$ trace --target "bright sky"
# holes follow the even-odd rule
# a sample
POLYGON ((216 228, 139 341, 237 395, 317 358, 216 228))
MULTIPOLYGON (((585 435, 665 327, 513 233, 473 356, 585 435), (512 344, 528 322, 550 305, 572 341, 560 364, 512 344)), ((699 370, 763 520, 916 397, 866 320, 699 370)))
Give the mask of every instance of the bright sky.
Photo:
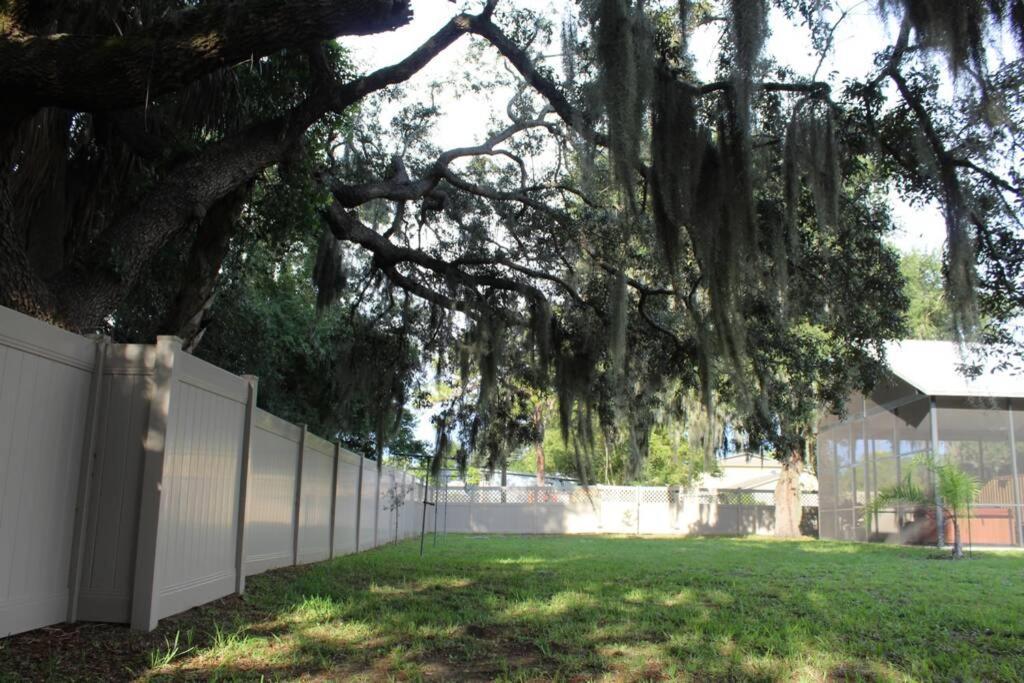
MULTIPOLYGON (((465 37, 437 58, 404 87, 408 98, 433 98, 444 110, 434 134, 435 142, 443 149, 483 141, 491 114, 502 109, 512 93, 451 93, 451 83, 468 69, 478 68, 468 64, 466 59, 471 38, 465 37)), ((353 52, 357 63, 369 71, 401 60, 421 44, 463 8, 475 13, 483 3, 456 4, 445 0, 412 0, 414 18, 410 24, 387 34, 346 39, 345 43, 353 52)), ((874 11, 874 0, 848 0, 840 5, 850 13, 836 31, 834 56, 824 61, 818 78, 840 84, 844 77, 867 73, 872 67, 873 54, 892 38, 896 29, 894 25, 883 26, 874 11)), ((941 250, 945 239, 944 224, 939 206, 913 207, 893 194, 893 211, 898 230, 892 237, 893 244, 901 250, 941 250)), ((800 73, 813 72, 820 58, 812 52, 806 30, 789 22, 776 10, 771 17, 772 34, 767 45, 768 52, 800 73)), ((718 27, 710 24, 690 39, 701 77, 710 77, 718 27)), ((551 17, 556 26, 560 25, 565 6, 561 0, 501 0, 499 7, 512 5, 532 9, 551 17)), ((495 52, 494 65, 501 59, 495 52)))

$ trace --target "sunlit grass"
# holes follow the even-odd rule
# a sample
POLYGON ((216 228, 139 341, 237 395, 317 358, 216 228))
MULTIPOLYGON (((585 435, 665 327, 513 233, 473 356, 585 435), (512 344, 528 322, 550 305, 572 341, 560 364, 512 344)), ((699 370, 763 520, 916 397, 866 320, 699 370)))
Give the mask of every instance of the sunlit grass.
MULTIPOLYGON (((933 559, 935 550, 805 541, 787 542, 759 539, 659 539, 575 537, 486 537, 450 535, 420 559, 415 541, 311 566, 250 578, 244 602, 229 601, 164 622, 145 655, 123 665, 143 678, 414 680, 424 679, 565 680, 1020 680, 1024 661, 1024 554, 979 554, 965 563, 933 559)), ((111 630, 105 638, 125 637, 126 630, 111 630)))

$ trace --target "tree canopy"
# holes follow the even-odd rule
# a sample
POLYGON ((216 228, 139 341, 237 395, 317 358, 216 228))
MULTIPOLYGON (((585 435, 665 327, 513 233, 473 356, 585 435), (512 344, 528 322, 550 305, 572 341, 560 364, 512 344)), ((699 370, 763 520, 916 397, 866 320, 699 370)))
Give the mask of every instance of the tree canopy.
MULTIPOLYGON (((885 341, 905 333, 899 259, 888 245, 891 194, 942 205, 948 238, 942 268, 952 339, 1006 339, 1021 302, 1020 58, 1011 40, 1024 41, 1024 13, 1019 2, 878 0, 878 18, 898 27, 868 72, 844 79, 818 73, 837 32, 850 9, 832 0, 587 1, 569 5, 561 27, 509 0, 469 4, 400 62, 361 74, 347 60, 344 37, 388 32, 410 21, 407 0, 141 0, 65 4, 46 0, 5 0, 0 6, 0 87, 6 103, 0 123, 0 303, 78 331, 106 330, 128 339, 173 332, 235 370, 334 374, 304 410, 336 431, 367 434, 378 452, 399 427, 428 358, 437 376, 460 387, 441 410, 439 453, 457 433, 464 459, 475 452, 491 463, 544 434, 531 414, 531 391, 557 394, 560 428, 584 478, 595 481, 597 435, 628 444, 628 473, 641 471, 655 428, 704 414, 703 433, 692 438, 709 453, 721 428, 721 402, 748 432, 788 453, 798 448, 820 408, 839 409, 848 390, 877 380, 885 341), (504 61, 516 90, 485 138, 438 150, 429 133, 440 112, 426 101, 404 102, 391 121, 384 121, 379 99, 464 39, 504 61), (805 30, 822 61, 814 71, 799 72, 766 50, 766 39, 777 20, 805 30), (224 339, 254 326, 274 358, 231 356, 224 339), (300 289, 274 290, 292 277, 310 277, 315 308, 276 307, 300 289), (697 69, 692 38, 710 30, 715 37, 713 75, 697 69), (943 96, 950 77, 957 97, 943 96)), ((464 76, 478 89, 496 86, 482 71, 464 76)))

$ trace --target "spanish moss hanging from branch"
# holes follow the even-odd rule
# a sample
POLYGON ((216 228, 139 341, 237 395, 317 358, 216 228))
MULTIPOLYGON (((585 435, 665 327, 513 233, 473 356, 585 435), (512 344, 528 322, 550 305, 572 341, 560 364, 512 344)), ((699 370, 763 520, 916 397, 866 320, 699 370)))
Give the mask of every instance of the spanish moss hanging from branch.
POLYGON ((590 17, 595 27, 594 38, 597 58, 600 69, 600 88, 607 116, 612 172, 619 188, 631 207, 634 202, 634 170, 639 160, 643 136, 645 107, 648 100, 653 76, 650 26, 644 12, 644 0, 590 0, 590 17))
POLYGON ((652 103, 651 178, 653 200, 652 209, 657 240, 670 275, 674 280, 679 268, 681 229, 691 218, 690 210, 701 161, 701 156, 707 144, 706 134, 698 128, 693 95, 677 82, 666 68, 657 71, 652 103))
POLYGON ((899 13, 909 22, 921 46, 943 52, 955 76, 969 66, 979 75, 985 72, 985 42, 993 28, 1009 30, 1024 50, 1024 3, 1019 0, 961 0, 951 1, 921 0, 879 0, 878 4, 882 15, 899 13))
POLYGON ((345 268, 342 242, 336 238, 330 230, 325 230, 319 243, 314 268, 312 273, 314 286, 317 292, 316 307, 318 313, 323 311, 338 300, 346 285, 347 278, 345 268))

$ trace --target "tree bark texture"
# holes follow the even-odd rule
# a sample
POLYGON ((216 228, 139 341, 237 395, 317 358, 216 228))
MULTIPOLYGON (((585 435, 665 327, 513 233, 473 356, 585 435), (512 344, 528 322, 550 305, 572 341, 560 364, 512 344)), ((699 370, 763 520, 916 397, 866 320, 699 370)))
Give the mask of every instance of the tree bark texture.
POLYGON ((0 180, 0 275, 0 305, 13 309, 48 322, 56 322, 54 314, 56 305, 48 287, 37 275, 30 263, 19 232, 13 224, 11 217, 10 199, 1 178, 0 180))
MULTIPOLYGON (((216 202, 253 179, 259 172, 281 161, 313 123, 329 110, 342 111, 371 93, 409 78, 464 33, 466 21, 459 16, 451 21, 405 60, 344 84, 326 84, 288 114, 255 124, 243 131, 213 143, 168 170, 153 188, 123 213, 115 217, 61 271, 45 280, 32 270, 19 233, 4 235, 4 244, 13 250, 0 257, 11 264, 3 271, 12 275, 0 280, 0 300, 17 309, 77 331, 95 330, 125 297, 153 256, 171 237, 201 221, 216 202)), ((291 13, 295 11, 294 4, 273 3, 291 13)), ((397 0, 387 0, 389 7, 398 7, 397 0)), ((340 3, 351 8, 356 0, 340 3)), ((385 0, 361 0, 364 4, 385 0)))
POLYGON ((802 508, 800 498, 800 477, 803 467, 803 460, 801 448, 794 448, 782 462, 780 477, 775 489, 775 536, 785 538, 795 538, 801 536, 800 524, 802 517, 802 508))
POLYGON ((220 3, 209 3, 170 14, 135 33, 103 35, 71 34, 38 35, 26 31, 18 23, 17 15, 0 14, 0 86, 7 101, 35 107, 55 106, 88 111, 119 109, 144 104, 157 96, 178 89, 219 68, 269 55, 289 47, 301 47, 344 35, 365 35, 391 30, 408 23, 412 16, 407 0, 238 0, 220 3))
POLYGON ((251 183, 238 187, 213 205, 198 228, 181 285, 161 325, 161 333, 174 335, 182 339, 185 350, 192 352, 198 344, 205 329, 207 313, 212 305, 217 281, 222 263, 228 252, 231 239, 236 231, 237 222, 250 190, 251 183))
POLYGON ((169 174, 143 201, 118 219, 96 238, 82 258, 59 275, 53 286, 60 302, 59 316, 69 328, 82 330, 93 328, 123 299, 154 254, 175 234, 198 221, 202 221, 212 205, 237 187, 247 182, 258 172, 279 160, 290 144, 283 121, 275 121, 215 145, 169 174))

